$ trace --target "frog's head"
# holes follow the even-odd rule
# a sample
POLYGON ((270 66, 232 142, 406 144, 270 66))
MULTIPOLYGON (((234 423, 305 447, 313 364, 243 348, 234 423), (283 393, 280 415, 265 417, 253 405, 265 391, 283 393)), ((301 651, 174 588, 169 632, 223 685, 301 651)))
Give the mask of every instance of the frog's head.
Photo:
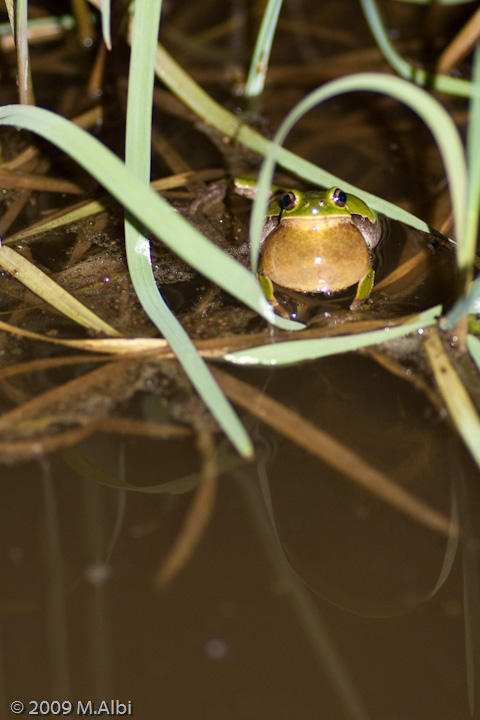
POLYGON ((310 191, 302 192, 298 190, 291 190, 277 196, 270 204, 267 214, 268 216, 281 215, 281 219, 292 218, 310 219, 315 220, 321 217, 351 217, 351 215, 359 215, 368 219, 373 223, 377 220, 375 215, 364 202, 352 194, 348 194, 339 188, 335 187, 325 191, 310 191))
POLYGON ((360 199, 354 195, 348 194, 336 186, 324 191, 309 191, 303 192, 296 190, 285 191, 275 197, 270 204, 267 213, 267 221, 276 219, 276 227, 286 221, 320 222, 323 217, 331 222, 337 218, 341 221, 350 220, 361 232, 369 249, 373 249, 378 242, 380 230, 377 218, 371 209, 360 199))

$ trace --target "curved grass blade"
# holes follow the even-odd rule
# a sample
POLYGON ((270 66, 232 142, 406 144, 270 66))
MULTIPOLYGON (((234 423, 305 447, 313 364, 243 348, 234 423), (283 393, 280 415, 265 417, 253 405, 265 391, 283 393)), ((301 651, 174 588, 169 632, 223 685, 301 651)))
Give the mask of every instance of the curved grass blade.
POLYGON ((466 255, 472 257, 472 263, 463 269, 466 274, 462 284, 465 289, 473 278, 473 259, 476 248, 479 222, 480 202, 480 50, 477 44, 474 54, 472 74, 474 91, 470 103, 470 110, 467 137, 467 151, 469 178, 467 193, 467 208, 465 238, 463 239, 462 248, 466 255))
POLYGON ((417 319, 405 324, 369 332, 318 339, 312 339, 289 341, 268 345, 260 346, 226 354, 224 359, 235 364, 244 365, 268 365, 272 366, 285 365, 318 358, 357 350, 364 347, 376 345, 408 334, 424 328, 435 323, 441 311, 441 306, 436 306, 420 314, 417 319))
POLYGON ((473 91, 473 87, 470 81, 443 75, 428 72, 422 69, 416 68, 402 58, 395 48, 389 37, 377 5, 376 0, 360 0, 363 11, 377 45, 393 69, 402 77, 413 82, 417 85, 434 89, 438 91, 463 97, 469 97, 473 91))
MULTIPOLYGON (((209 124, 261 155, 267 155, 272 142, 240 121, 238 116, 233 115, 211 98, 174 60, 160 44, 156 52, 155 66, 157 75, 164 84, 195 113, 209 124)), ((365 193, 356 187, 282 147, 277 149, 277 161, 279 165, 309 182, 324 187, 341 185, 346 191, 362 195, 371 207, 381 213, 425 232, 432 232, 432 228, 425 222, 397 206, 369 193, 365 193)))
MULTIPOLYGON (((404 598, 393 601, 379 603, 362 600, 357 597, 353 597, 339 589, 327 583, 313 587, 309 582, 308 587, 316 594, 334 606, 354 615, 373 618, 390 618, 411 613, 413 609, 430 601, 444 585, 452 570, 459 544, 459 523, 458 502, 454 486, 452 481, 451 486, 451 497, 450 530, 448 534, 443 562, 434 586, 423 595, 417 595, 414 602, 406 604, 404 598)), ((258 473, 263 496, 280 549, 288 564, 288 557, 283 547, 277 528, 268 478, 264 466, 258 466, 258 473)))
POLYGON ((14 0, 5 0, 5 5, 7 10, 10 26, 11 32, 14 33, 15 21, 15 4, 14 0))
MULTIPOLYGON (((460 135, 451 117, 440 103, 423 90, 400 78, 378 73, 360 73, 335 80, 311 92, 291 110, 277 132, 269 148, 259 176, 258 191, 252 211, 251 236, 252 267, 256 267, 260 240, 275 163, 280 162, 281 146, 289 132, 303 115, 322 102, 344 93, 359 91, 371 91, 381 93, 401 101, 420 116, 430 130, 436 142, 442 157, 449 185, 455 221, 456 236, 459 240, 456 247, 459 270, 463 278, 467 278, 473 259, 470 248, 464 245, 466 218, 467 172, 465 156, 460 135)), ((381 205, 374 196, 360 191, 360 197, 377 210, 382 211, 381 205)), ((348 192, 358 192, 348 183, 342 182, 341 187, 348 192)), ((401 218, 396 213, 396 220, 401 218)))
MULTIPOLYGON (((78 350, 103 353, 107 355, 127 355, 133 353, 145 352, 155 354, 161 353, 166 351, 168 347, 166 341, 162 338, 126 338, 120 336, 116 337, 88 339, 62 339, 36 333, 11 325, 0 320, 0 330, 22 337, 37 341, 45 342, 65 347, 73 348, 78 350)), ((117 332, 112 329, 113 333, 117 332)))

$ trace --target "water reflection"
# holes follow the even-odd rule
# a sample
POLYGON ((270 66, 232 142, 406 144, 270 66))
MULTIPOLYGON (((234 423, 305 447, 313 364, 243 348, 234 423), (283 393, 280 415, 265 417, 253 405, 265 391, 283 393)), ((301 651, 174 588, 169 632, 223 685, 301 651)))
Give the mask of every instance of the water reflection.
POLYGON ((167 718, 203 717, 316 717, 325 711, 331 718, 446 718, 467 716, 467 670, 478 657, 477 602, 478 542, 475 524, 480 498, 471 464, 445 424, 433 416, 426 420, 426 403, 414 388, 399 394, 400 381, 369 360, 355 358, 359 371, 347 373, 337 359, 303 367, 305 387, 295 384, 296 368, 270 375, 268 393, 315 414, 317 422, 342 435, 410 490, 450 515, 452 481, 463 531, 470 529, 467 544, 454 556, 448 539, 417 524, 367 494, 262 425, 257 427, 258 464, 240 464, 223 443, 220 448, 222 467, 215 510, 202 541, 176 578, 160 593, 153 581, 185 521, 199 474, 192 440, 167 446, 160 442, 97 435, 82 443, 73 454, 57 454, 45 462, 6 467, 2 472, 2 629, 5 701, 56 698, 131 701, 136 717, 154 717, 159 706, 167 718), (119 483, 138 484, 140 492, 107 486, 108 476, 119 483), (387 424, 384 403, 376 402, 374 388, 391 399, 387 424), (464 602, 468 608, 468 662, 465 653, 464 602), (183 461, 182 477, 177 476, 179 454, 183 461), (335 411, 340 399, 344 412, 335 411), (170 492, 159 493, 162 483, 170 492))

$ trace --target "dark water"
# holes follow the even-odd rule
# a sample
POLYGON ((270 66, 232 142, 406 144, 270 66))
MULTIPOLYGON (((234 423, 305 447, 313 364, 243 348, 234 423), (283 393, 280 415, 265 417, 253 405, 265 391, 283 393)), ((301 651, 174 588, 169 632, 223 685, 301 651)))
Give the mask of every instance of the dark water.
MULTIPOLYGON (((303 383, 298 383, 298 368, 275 373, 268 379, 266 391, 299 409, 331 433, 342 427, 343 440, 426 502, 450 516, 458 514, 467 538, 455 552, 454 541, 419 525, 350 483, 327 466, 251 420, 258 459, 252 464, 241 464, 219 474, 216 503, 206 533, 184 568, 166 589, 157 590, 154 580, 185 519, 192 493, 166 494, 120 491, 102 484, 119 478, 143 486, 173 481, 198 471, 194 447, 188 439, 173 443, 96 436, 68 452, 2 470, 2 636, 5 700, 116 700, 132 703, 135 717, 274 718, 307 717, 437 718, 468 717, 467 666, 465 643, 465 603, 474 612, 466 627, 478 662, 477 581, 479 543, 474 531, 480 499, 475 470, 444 421, 431 411, 420 394, 367 359, 343 357, 303 366, 303 383), (377 431, 382 422, 389 427, 382 435, 377 431)), ((223 447, 224 462, 233 464, 237 459, 223 447)))

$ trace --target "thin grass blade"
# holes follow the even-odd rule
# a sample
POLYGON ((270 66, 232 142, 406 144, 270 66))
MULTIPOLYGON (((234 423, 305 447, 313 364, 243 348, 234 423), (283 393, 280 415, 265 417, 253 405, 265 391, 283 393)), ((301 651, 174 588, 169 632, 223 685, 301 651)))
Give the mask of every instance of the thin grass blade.
POLYGON ((476 364, 480 372, 480 340, 476 337, 470 334, 467 337, 467 346, 470 354, 472 358, 476 364))
POLYGON ((278 19, 282 5, 282 0, 268 0, 267 6, 264 13, 261 26, 255 47, 251 62, 244 93, 247 98, 257 97, 263 93, 270 55, 278 19))
POLYGON ((467 210, 465 236, 459 247, 459 266, 463 268, 462 289, 466 291, 473 277, 473 264, 477 242, 478 228, 478 221, 480 209, 480 49, 477 44, 474 54, 472 77, 473 93, 471 97, 467 136, 468 180, 467 210))
MULTIPOLYGON (((382 19, 376 0, 359 0, 371 31, 378 46, 387 61, 396 72, 403 78, 423 87, 430 87, 439 91, 467 98, 472 92, 472 84, 467 80, 428 72, 415 67, 409 63, 398 53, 390 39, 382 19)), ((414 0, 420 2, 423 0, 414 0)))
POLYGON ((28 0, 17 0, 15 7, 15 38, 17 53, 17 70, 19 97, 20 103, 25 104, 34 104, 34 100, 31 75, 31 66, 29 60, 28 35, 28 0))
POLYGON ((105 45, 109 51, 112 49, 111 30, 111 5, 110 0, 102 0, 101 6, 102 28, 102 34, 105 45))
MULTIPOLYGON (((125 226, 127 258, 133 285, 144 309, 170 344, 199 394, 228 437, 241 454, 249 456, 254 453, 248 436, 232 407, 222 392, 182 326, 170 311, 157 287, 152 266, 149 241, 138 224, 126 215, 125 226)), ((155 54, 161 10, 161 0, 138 0, 135 4, 127 113, 126 166, 133 176, 148 187, 150 181, 151 151, 151 112, 146 112, 146 108, 152 108, 154 74, 153 59, 155 54)))
POLYGON ((0 250, 0 265, 22 283, 46 302, 50 304, 62 313, 76 322, 90 329, 113 337, 121 335, 116 330, 77 300, 29 261, 11 248, 3 246, 0 250))

